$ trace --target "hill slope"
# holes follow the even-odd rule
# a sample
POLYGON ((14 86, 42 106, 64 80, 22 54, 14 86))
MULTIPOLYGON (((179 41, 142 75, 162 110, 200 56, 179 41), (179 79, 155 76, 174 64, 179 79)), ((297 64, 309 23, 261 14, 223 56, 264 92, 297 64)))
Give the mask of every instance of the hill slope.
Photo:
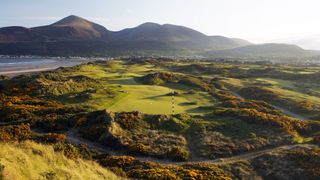
POLYGON ((112 173, 104 168, 93 162, 81 160, 72 160, 68 159, 63 155, 59 153, 55 153, 52 147, 47 145, 42 145, 30 142, 26 142, 21 144, 1 144, 0 149, 0 164, 4 167, 3 171, 3 175, 5 179, 78 179, 118 179, 117 176, 112 173))
POLYGON ((272 43, 268 44, 250 45, 246 46, 232 49, 222 50, 217 50, 211 51, 204 53, 205 56, 226 57, 258 57, 256 56, 263 57, 298 57, 311 56, 314 54, 309 51, 307 51, 299 47, 299 46, 287 44, 279 44, 272 43))
POLYGON ((238 44, 240 46, 245 46, 252 45, 254 44, 246 40, 237 38, 232 38, 232 40, 238 44))
POLYGON ((18 42, 41 41, 45 41, 46 39, 46 37, 44 35, 27 28, 23 27, 15 26, 13 26, 11 27, 0 28, 0 43, 5 42, 11 43, 18 42))
POLYGON ((16 27, 10 27, 0 28, 0 54, 11 55, 43 55, 66 56, 70 55, 81 56, 102 56, 109 55, 113 56, 130 55, 143 55, 188 56, 204 53, 205 56, 213 56, 224 57, 229 56, 233 57, 254 56, 278 56, 282 57, 303 56, 308 56, 313 53, 304 50, 296 46, 281 44, 272 44, 254 45, 244 39, 230 38, 222 36, 208 36, 195 30, 186 27, 169 24, 162 25, 154 23, 145 23, 139 26, 122 30, 117 32, 113 32, 108 30, 104 27, 77 16, 72 15, 50 25, 32 28, 16 27))
POLYGON ((220 36, 208 36, 202 33, 192 29, 182 26, 167 24, 162 25, 154 23, 145 23, 137 27, 123 30, 115 33, 112 37, 113 42, 119 42, 130 44, 138 45, 146 42, 153 43, 165 44, 176 48, 182 48, 199 50, 210 49, 226 49, 231 48, 240 47, 241 45, 229 38, 224 37, 220 36))
POLYGON ((76 40, 78 41, 83 40, 87 40, 102 39, 107 37, 109 33, 109 31, 104 27, 79 17, 72 15, 71 15, 53 24, 46 26, 32 28, 32 31, 33 30, 49 37, 54 40, 76 40))

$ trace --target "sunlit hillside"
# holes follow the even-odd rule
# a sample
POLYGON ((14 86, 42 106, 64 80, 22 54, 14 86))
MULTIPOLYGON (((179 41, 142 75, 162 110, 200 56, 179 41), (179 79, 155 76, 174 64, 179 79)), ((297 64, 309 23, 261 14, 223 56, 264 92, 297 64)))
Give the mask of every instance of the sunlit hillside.
POLYGON ((31 142, 26 142, 19 144, 1 144, 0 147, 1 166, 0 171, 2 171, 2 177, 0 179, 43 179, 65 179, 86 180, 90 179, 94 180, 101 179, 111 179, 109 180, 120 179, 115 175, 106 169, 100 166, 96 162, 81 160, 82 159, 71 160, 65 157, 63 154, 54 152, 53 147, 48 145, 42 145, 31 142))

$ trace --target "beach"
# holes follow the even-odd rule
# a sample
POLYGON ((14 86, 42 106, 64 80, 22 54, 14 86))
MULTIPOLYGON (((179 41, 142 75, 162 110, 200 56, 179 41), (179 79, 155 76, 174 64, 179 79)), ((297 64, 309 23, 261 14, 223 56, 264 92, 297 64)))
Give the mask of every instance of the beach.
POLYGON ((87 59, 68 59, 40 58, 0 58, 0 75, 10 76, 11 77, 23 74, 25 74, 43 71, 47 71, 59 68, 60 67, 68 67, 73 66, 91 61, 87 59))

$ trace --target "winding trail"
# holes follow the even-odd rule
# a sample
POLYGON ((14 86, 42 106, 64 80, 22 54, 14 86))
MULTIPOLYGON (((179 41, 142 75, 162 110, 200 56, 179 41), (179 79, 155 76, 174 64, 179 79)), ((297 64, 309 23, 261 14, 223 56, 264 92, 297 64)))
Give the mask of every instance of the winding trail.
MULTIPOLYGON (((303 120, 307 120, 309 119, 303 116, 292 112, 284 108, 276 106, 277 105, 273 105, 269 103, 271 106, 280 111, 288 116, 298 119, 303 120)), ((246 99, 243 97, 239 94, 235 92, 231 91, 228 91, 232 94, 237 97, 241 98, 242 99, 246 99)))
POLYGON ((20 121, 16 121, 4 122, 0 122, 0 128, 2 126, 15 125, 19 125, 23 123, 28 123, 31 121, 29 120, 24 120, 20 121))
POLYGON ((272 104, 273 107, 281 111, 285 114, 292 117, 302 120, 309 120, 307 118, 303 116, 292 112, 286 109, 273 105, 272 104))
POLYGON ((143 161, 149 161, 156 162, 164 164, 175 164, 178 162, 163 160, 151 157, 142 156, 134 155, 121 151, 122 150, 117 151, 113 149, 107 147, 100 144, 99 143, 90 141, 79 136, 79 135, 76 129, 72 129, 66 133, 66 141, 72 144, 77 145, 83 144, 87 146, 91 149, 95 150, 108 154, 112 156, 133 156, 137 159, 143 161))
MULTIPOLYGON (((276 147, 269 148, 252 152, 245 153, 243 154, 225 158, 220 158, 212 160, 208 159, 196 159, 186 162, 179 162, 159 159, 151 157, 139 156, 134 155, 135 158, 141 161, 148 161, 155 162, 163 164, 172 165, 181 165, 198 163, 221 164, 226 163, 230 163, 242 160, 249 160, 258 157, 267 153, 271 153, 278 152, 286 150, 291 150, 293 149, 302 147, 307 148, 313 148, 318 147, 317 145, 305 144, 296 144, 292 145, 284 145, 276 147)), ((131 154, 125 153, 120 151, 116 151, 106 147, 98 143, 92 142, 82 138, 78 135, 76 130, 74 129, 69 131, 66 135, 66 139, 69 143, 78 145, 81 144, 87 145, 89 148, 103 152, 109 154, 113 156, 134 156, 131 154)))

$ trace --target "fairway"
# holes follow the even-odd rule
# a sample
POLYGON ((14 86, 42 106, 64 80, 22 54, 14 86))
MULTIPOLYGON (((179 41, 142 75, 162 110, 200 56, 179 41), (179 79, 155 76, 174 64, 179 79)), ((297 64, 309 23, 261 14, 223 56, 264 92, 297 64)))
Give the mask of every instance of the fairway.
POLYGON ((172 101, 172 97, 170 94, 173 90, 179 92, 179 95, 175 96, 175 113, 205 113, 206 111, 210 112, 210 110, 204 110, 201 106, 213 106, 210 96, 205 93, 200 92, 191 96, 187 94, 183 91, 162 86, 148 85, 144 85, 138 84, 132 77, 127 79, 119 79, 111 82, 119 83, 124 94, 121 98, 117 100, 110 106, 105 108, 109 110, 116 112, 123 111, 128 112, 133 111, 137 111, 150 114, 168 114, 172 113, 171 103, 172 101))
POLYGON ((81 66, 79 70, 71 74, 74 75, 85 75, 92 78, 101 80, 105 89, 111 88, 116 92, 115 95, 110 97, 107 92, 101 90, 91 94, 91 98, 83 102, 82 105, 96 109, 107 109, 114 112, 124 112, 137 111, 150 114, 172 114, 172 97, 170 93, 175 90, 179 94, 174 96, 174 101, 175 99, 174 114, 183 113, 202 114, 211 112, 211 108, 215 102, 214 98, 205 92, 197 91, 193 94, 186 93, 193 88, 181 84, 171 83, 162 86, 152 85, 146 85, 136 81, 135 79, 144 75, 151 70, 162 70, 151 65, 144 65, 140 66, 134 65, 124 65, 120 62, 116 61, 111 64, 112 68, 104 66, 92 65, 87 65, 81 66))

